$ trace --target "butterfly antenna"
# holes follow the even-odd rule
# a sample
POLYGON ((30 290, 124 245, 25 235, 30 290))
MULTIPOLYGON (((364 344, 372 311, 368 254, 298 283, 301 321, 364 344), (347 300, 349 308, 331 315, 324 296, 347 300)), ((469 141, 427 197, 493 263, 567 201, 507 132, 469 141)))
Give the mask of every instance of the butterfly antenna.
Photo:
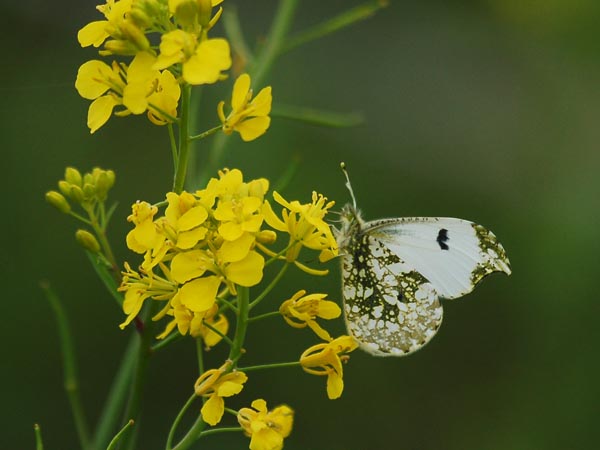
POLYGON ((340 162, 340 167, 345 176, 346 180, 346 186, 351 196, 353 204, 354 209, 358 208, 357 207, 357 204, 353 191, 350 181, 348 171, 347 171, 345 162, 340 162))

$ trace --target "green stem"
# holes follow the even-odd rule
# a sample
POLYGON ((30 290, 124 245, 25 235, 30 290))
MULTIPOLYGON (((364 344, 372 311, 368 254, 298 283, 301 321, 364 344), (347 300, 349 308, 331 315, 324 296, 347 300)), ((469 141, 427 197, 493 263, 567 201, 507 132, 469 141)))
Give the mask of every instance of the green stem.
POLYGON ((99 222, 97 217, 91 208, 88 212, 91 221, 91 225, 94 231, 102 249, 104 256, 109 262, 111 266, 113 272, 113 276, 116 281, 120 282, 120 271, 115 259, 114 254, 111 247, 106 235, 103 224, 99 222))
POLYGON ((204 362, 203 355, 204 351, 202 345, 202 339, 203 338, 199 337, 195 339, 196 343, 196 350, 197 358, 199 373, 201 376, 204 372, 204 362))
POLYGON ((178 151, 174 133, 173 125, 174 124, 170 123, 166 126, 168 127, 169 137, 174 167, 177 167, 178 163, 178 151))
POLYGON ((271 312, 259 315, 249 318, 249 322, 253 322, 256 321, 275 316, 279 316, 281 315, 279 311, 273 311, 271 312))
POLYGON ((34 424, 34 430, 36 442, 36 450, 43 450, 43 442, 41 433, 41 429, 39 425, 40 424, 34 424))
POLYGON ((177 415, 172 425, 167 438, 166 446, 166 450, 172 450, 172 444, 176 430, 180 423, 184 415, 193 403, 197 397, 195 392, 186 402, 177 415))
POLYGON ((205 431, 201 433, 201 437, 204 437, 209 435, 227 432, 240 432, 244 430, 240 427, 225 427, 221 428, 216 428, 208 430, 205 431))
POLYGON ((217 297, 218 301, 222 304, 219 306, 223 306, 227 309, 229 309, 236 314, 237 314, 237 309, 235 305, 229 301, 221 297, 217 297))
POLYGON ((184 437, 172 450, 187 450, 190 446, 194 444, 195 442, 200 436, 204 428, 205 424, 202 419, 201 415, 198 415, 198 417, 188 432, 184 437))
POLYGON ((173 185, 173 191, 178 194, 182 193, 184 186, 186 177, 189 153, 190 142, 189 139, 189 111, 191 87, 185 83, 182 88, 181 101, 181 113, 179 133, 179 150, 174 182, 173 185))
POLYGON ((387 6, 389 2, 386 0, 372 0, 361 5, 355 7, 295 35, 281 47, 280 53, 284 53, 307 43, 321 38, 334 33, 346 27, 358 22, 366 19, 372 16, 379 10, 387 6))
POLYGON ((183 338, 183 336, 177 331, 176 331, 172 333, 167 337, 152 346, 151 349, 152 352, 155 352, 164 348, 172 343, 172 342, 177 341, 183 338))
POLYGON ((285 273, 290 265, 287 261, 286 263, 280 270, 276 276, 260 295, 254 300, 250 303, 249 308, 252 309, 258 304, 266 297, 282 278, 285 273))
POLYGON ((239 368, 237 370, 245 372, 259 370, 276 368, 291 367, 295 367, 300 365, 300 361, 294 361, 292 362, 276 363, 270 364, 258 365, 239 368))
POLYGON ((119 417, 119 413, 125 401, 135 365, 136 360, 135 355, 139 351, 140 339, 139 334, 133 333, 130 338, 111 387, 105 404, 96 427, 92 448, 95 450, 106 448, 119 417))
POLYGON ((205 321, 203 321, 203 325, 205 326, 218 335, 226 342, 232 347, 233 343, 231 339, 216 328, 211 325, 205 321))
POLYGON ((217 126, 212 128, 200 134, 193 136, 192 136, 188 139, 191 141, 199 140, 207 137, 213 134, 214 134, 222 129, 223 125, 219 125, 217 126))
POLYGON ((58 297, 48 282, 42 282, 41 287, 54 312, 58 328, 60 340, 61 350, 63 357, 64 385, 71 407, 80 444, 82 449, 88 449, 90 445, 89 429, 80 396, 75 357, 75 350, 66 314, 58 297))
POLYGON ((115 450, 119 441, 127 430, 134 425, 134 421, 133 420, 129 420, 129 421, 114 437, 111 441, 107 448, 107 450, 115 450))
POLYGON ((123 301, 123 296, 118 291, 118 285, 115 279, 110 272, 108 267, 103 262, 98 260, 98 255, 91 253, 93 252, 86 251, 89 260, 94 270, 108 291, 115 300, 121 309, 123 301))
MULTIPOLYGON (((151 355, 150 345, 153 335, 153 323, 150 319, 152 316, 152 305, 148 305, 144 313, 143 322, 145 325, 141 332, 141 339, 136 360, 136 363, 130 392, 130 396, 124 417, 124 421, 128 421, 132 419, 138 421, 143 396, 143 392, 149 359, 151 355)), ((132 450, 135 443, 135 438, 139 427, 136 427, 133 433, 126 435, 120 448, 126 450, 132 450)))
POLYGON ((240 286, 238 288, 238 295, 237 299, 238 309, 235 334, 228 359, 233 361, 236 366, 237 362, 242 354, 243 348, 248 322, 248 315, 250 307, 249 300, 249 288, 240 286))

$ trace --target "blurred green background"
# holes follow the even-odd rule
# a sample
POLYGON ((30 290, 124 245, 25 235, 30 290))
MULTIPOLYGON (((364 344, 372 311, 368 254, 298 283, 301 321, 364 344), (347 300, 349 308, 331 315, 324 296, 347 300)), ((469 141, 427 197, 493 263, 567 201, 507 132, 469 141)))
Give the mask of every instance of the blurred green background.
MULTIPOLYGON (((275 118, 266 136, 245 146, 235 135, 226 164, 242 168, 248 177, 278 178, 294 158, 301 158, 295 178, 283 194, 307 201, 313 188, 342 204, 349 200, 338 165, 342 159, 348 163, 358 201, 367 219, 394 216, 453 216, 474 220, 491 228, 504 244, 513 265, 513 276, 492 276, 467 298, 445 304, 445 320, 439 334, 423 351, 404 359, 380 359, 355 351, 345 369, 346 388, 341 400, 327 400, 324 379, 291 369, 252 374, 243 394, 227 403, 236 408, 261 395, 272 405, 284 402, 296 408, 296 421, 286 449, 479 449, 589 449, 598 446, 599 390, 597 279, 600 259, 600 82, 600 3, 594 0, 475 0, 448 2, 397 1, 371 19, 281 57, 270 77, 276 102, 363 113, 366 123, 352 129, 325 129, 275 118)), ((66 164, 88 171, 95 165, 116 170, 118 180, 112 196, 120 201, 111 232, 120 260, 137 261, 123 246, 130 204, 139 198, 157 202, 170 187, 172 174, 166 129, 152 126, 144 117, 114 118, 92 137, 84 124, 88 102, 78 97, 73 85, 78 65, 96 56, 93 50, 78 47, 76 30, 97 17, 92 0, 1 2, 3 59, 0 77, 4 202, 1 267, 4 297, 1 356, 1 449, 34 448, 33 423, 41 424, 47 450, 78 448, 71 413, 62 386, 62 368, 56 324, 37 283, 48 278, 64 301, 76 339, 82 393, 89 417, 96 418, 130 332, 116 327, 123 319, 73 240, 74 223, 45 204, 43 196, 62 176, 66 164)), ((139 449, 162 449, 170 423, 189 394, 196 376, 194 344, 187 338, 153 359, 146 394, 139 449)), ((290 359, 317 340, 308 330, 295 330, 277 319, 249 331, 247 364, 290 359)), ((237 4, 250 42, 260 41, 267 31, 276 1, 226 1, 237 4)), ((301 287, 340 298, 339 273, 332 263, 333 277, 316 280, 295 272, 271 297, 272 307, 301 287)), ((293 30, 300 30, 361 2, 303 0, 293 30)), ((248 448, 246 437, 224 435, 207 438, 202 448, 248 448)), ((205 89, 206 129, 215 123, 214 107, 229 88, 205 89)), ((206 357, 217 365, 225 354, 218 347, 206 357)), ((341 334, 341 320, 333 327, 341 334)))

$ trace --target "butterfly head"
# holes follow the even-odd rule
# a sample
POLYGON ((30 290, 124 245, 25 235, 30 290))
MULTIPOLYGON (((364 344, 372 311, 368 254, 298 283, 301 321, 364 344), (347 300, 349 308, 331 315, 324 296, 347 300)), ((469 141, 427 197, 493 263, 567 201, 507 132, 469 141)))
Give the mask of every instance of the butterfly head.
POLYGON ((341 250, 348 247, 352 238, 356 236, 360 230, 363 223, 360 213, 356 205, 356 200, 354 195, 345 163, 343 161, 340 165, 341 169, 345 176, 346 180, 346 186, 351 196, 352 202, 347 204, 342 208, 341 215, 341 224, 339 229, 336 234, 338 245, 341 250))

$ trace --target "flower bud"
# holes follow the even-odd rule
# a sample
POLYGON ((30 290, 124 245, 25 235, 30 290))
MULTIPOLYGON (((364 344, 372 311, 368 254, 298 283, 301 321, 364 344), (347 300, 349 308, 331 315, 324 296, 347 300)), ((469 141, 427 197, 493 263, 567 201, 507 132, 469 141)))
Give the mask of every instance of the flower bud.
POLYGON ((78 186, 74 185, 70 185, 68 197, 78 203, 82 203, 84 199, 84 193, 82 189, 78 186))
POLYGON ((93 253, 97 253, 100 252, 100 246, 97 240, 94 235, 87 231, 82 229, 78 229, 75 234, 75 237, 78 243, 85 249, 93 253))
POLYGON ((45 194, 45 198, 47 202, 56 208, 61 212, 68 214, 71 210, 70 205, 66 199, 63 195, 56 191, 50 191, 45 194))
POLYGON ((270 230, 262 230, 256 234, 256 241, 262 244, 271 244, 275 242, 277 237, 276 233, 274 231, 270 230))
POLYGON ((58 187, 60 191, 61 191, 63 195, 70 197, 71 188, 71 184, 64 180, 60 180, 58 183, 58 187))
POLYGON ((175 10, 173 13, 177 21, 184 29, 193 27, 196 22, 198 13, 199 6, 195 0, 181 0, 176 3, 175 10))
POLYGON ((95 185, 93 184, 85 183, 83 187, 83 192, 85 200, 93 198, 96 194, 97 190, 95 185))
POLYGON ((74 185, 81 186, 82 182, 82 177, 80 172, 75 168, 71 167, 67 167, 65 170, 65 175, 64 180, 69 183, 74 185))
POLYGON ((206 28, 209 24, 211 19, 212 11, 212 0, 197 0, 198 10, 198 22, 202 28, 206 28))
POLYGON ((101 201, 105 201, 108 192, 112 186, 114 182, 114 173, 113 171, 112 183, 109 174, 110 171, 102 171, 98 176, 95 185, 97 198, 101 201))
POLYGON ((120 25, 120 30, 125 38, 129 41, 140 51, 144 51, 150 48, 150 43, 145 35, 142 30, 141 30, 131 22, 125 21, 120 25))

